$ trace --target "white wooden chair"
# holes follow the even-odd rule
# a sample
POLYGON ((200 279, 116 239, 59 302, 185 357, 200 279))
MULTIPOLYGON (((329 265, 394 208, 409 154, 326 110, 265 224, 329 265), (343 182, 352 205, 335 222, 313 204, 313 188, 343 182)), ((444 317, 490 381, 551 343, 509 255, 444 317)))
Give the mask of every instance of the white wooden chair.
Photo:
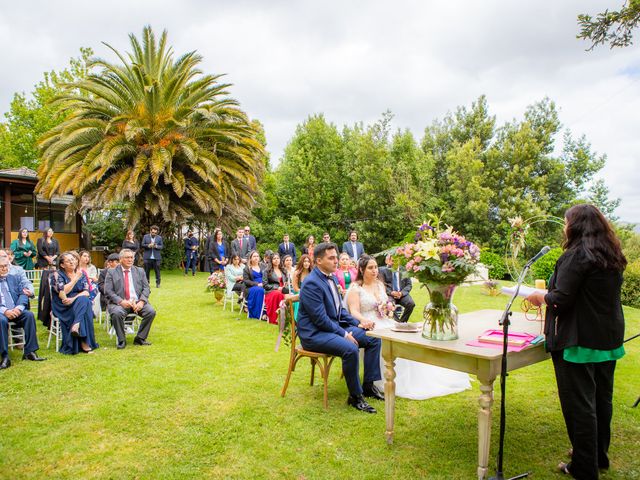
POLYGON ((236 299, 240 299, 240 295, 236 292, 232 290, 228 296, 225 291, 223 309, 225 311, 228 303, 230 304, 230 311, 233 312, 234 310, 234 306, 236 302, 236 299))
MULTIPOLYGON (((42 274, 42 270, 25 270, 25 274, 27 279, 31 282, 34 288, 34 297, 33 299, 37 301, 39 297, 39 290, 41 282, 42 274)), ((29 301, 30 303, 32 299, 30 297, 29 301)))

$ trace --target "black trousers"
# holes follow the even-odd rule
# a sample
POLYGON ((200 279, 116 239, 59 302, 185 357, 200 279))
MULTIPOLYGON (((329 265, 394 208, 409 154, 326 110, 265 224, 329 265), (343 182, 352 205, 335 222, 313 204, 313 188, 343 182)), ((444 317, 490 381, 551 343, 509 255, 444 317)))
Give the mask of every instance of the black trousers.
POLYGON ((399 318, 396 314, 396 320, 400 322, 407 322, 409 319, 415 307, 415 303, 411 296, 408 294, 398 299, 394 299, 394 301, 397 305, 401 305, 404 309, 402 314, 399 318))
POLYGON ((569 469, 573 477, 582 480, 598 479, 599 469, 609 468, 608 450, 610 445, 614 373, 616 365, 615 361, 582 364, 568 362, 563 359, 563 351, 552 352, 560 402, 569 438, 574 449, 569 469))
POLYGON ((161 260, 153 259, 144 260, 144 268, 147 280, 150 284, 150 272, 152 268, 155 273, 156 282, 156 286, 159 286, 161 281, 160 266, 161 260))

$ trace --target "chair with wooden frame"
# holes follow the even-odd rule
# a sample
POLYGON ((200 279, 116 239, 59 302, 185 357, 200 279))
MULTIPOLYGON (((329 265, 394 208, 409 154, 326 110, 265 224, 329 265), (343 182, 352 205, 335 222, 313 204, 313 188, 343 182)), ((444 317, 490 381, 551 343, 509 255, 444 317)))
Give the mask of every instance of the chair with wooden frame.
POLYGON ((281 394, 284 398, 292 372, 295 371, 295 367, 299 360, 303 358, 309 358, 311 363, 311 370, 310 385, 314 386, 315 366, 317 365, 323 380, 324 393, 323 402, 324 409, 328 409, 328 384, 330 369, 336 357, 329 354, 314 352, 305 349, 301 346, 297 346, 297 332, 293 306, 294 302, 290 300, 286 300, 287 318, 281 320, 289 323, 290 333, 290 344, 291 350, 288 370, 286 378, 281 394))

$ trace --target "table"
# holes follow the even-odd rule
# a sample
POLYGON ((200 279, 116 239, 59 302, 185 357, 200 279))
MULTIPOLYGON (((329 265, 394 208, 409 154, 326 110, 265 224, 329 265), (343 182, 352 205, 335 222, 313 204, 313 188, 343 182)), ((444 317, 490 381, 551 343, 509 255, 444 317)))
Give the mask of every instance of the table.
MULTIPOLYGON (((481 310, 460 315, 459 320, 459 339, 451 341, 435 341, 424 339, 420 333, 393 332, 389 329, 371 330, 367 334, 382 340, 382 355, 385 365, 385 406, 386 428, 385 434, 388 444, 393 443, 395 404, 395 359, 399 357, 464 372, 475 375, 480 383, 480 390, 478 418, 478 464, 477 471, 478 479, 484 479, 488 472, 488 462, 490 446, 494 380, 500 375, 502 349, 466 346, 467 342, 474 340, 485 330, 499 328, 498 321, 504 312, 496 310, 481 310)), ((542 343, 517 352, 509 352, 508 357, 508 371, 531 365, 549 358, 542 343)), ((523 314, 514 312, 509 331, 531 333, 536 335, 540 333, 540 323, 526 320, 523 314)))

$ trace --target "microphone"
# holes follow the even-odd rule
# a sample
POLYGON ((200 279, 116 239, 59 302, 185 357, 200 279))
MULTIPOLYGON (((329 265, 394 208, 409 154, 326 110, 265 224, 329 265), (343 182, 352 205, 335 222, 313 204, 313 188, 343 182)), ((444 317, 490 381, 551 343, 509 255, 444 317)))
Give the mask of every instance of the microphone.
POLYGON ((550 247, 548 246, 544 246, 537 254, 528 261, 525 267, 526 268, 530 267, 533 264, 550 251, 550 247))

